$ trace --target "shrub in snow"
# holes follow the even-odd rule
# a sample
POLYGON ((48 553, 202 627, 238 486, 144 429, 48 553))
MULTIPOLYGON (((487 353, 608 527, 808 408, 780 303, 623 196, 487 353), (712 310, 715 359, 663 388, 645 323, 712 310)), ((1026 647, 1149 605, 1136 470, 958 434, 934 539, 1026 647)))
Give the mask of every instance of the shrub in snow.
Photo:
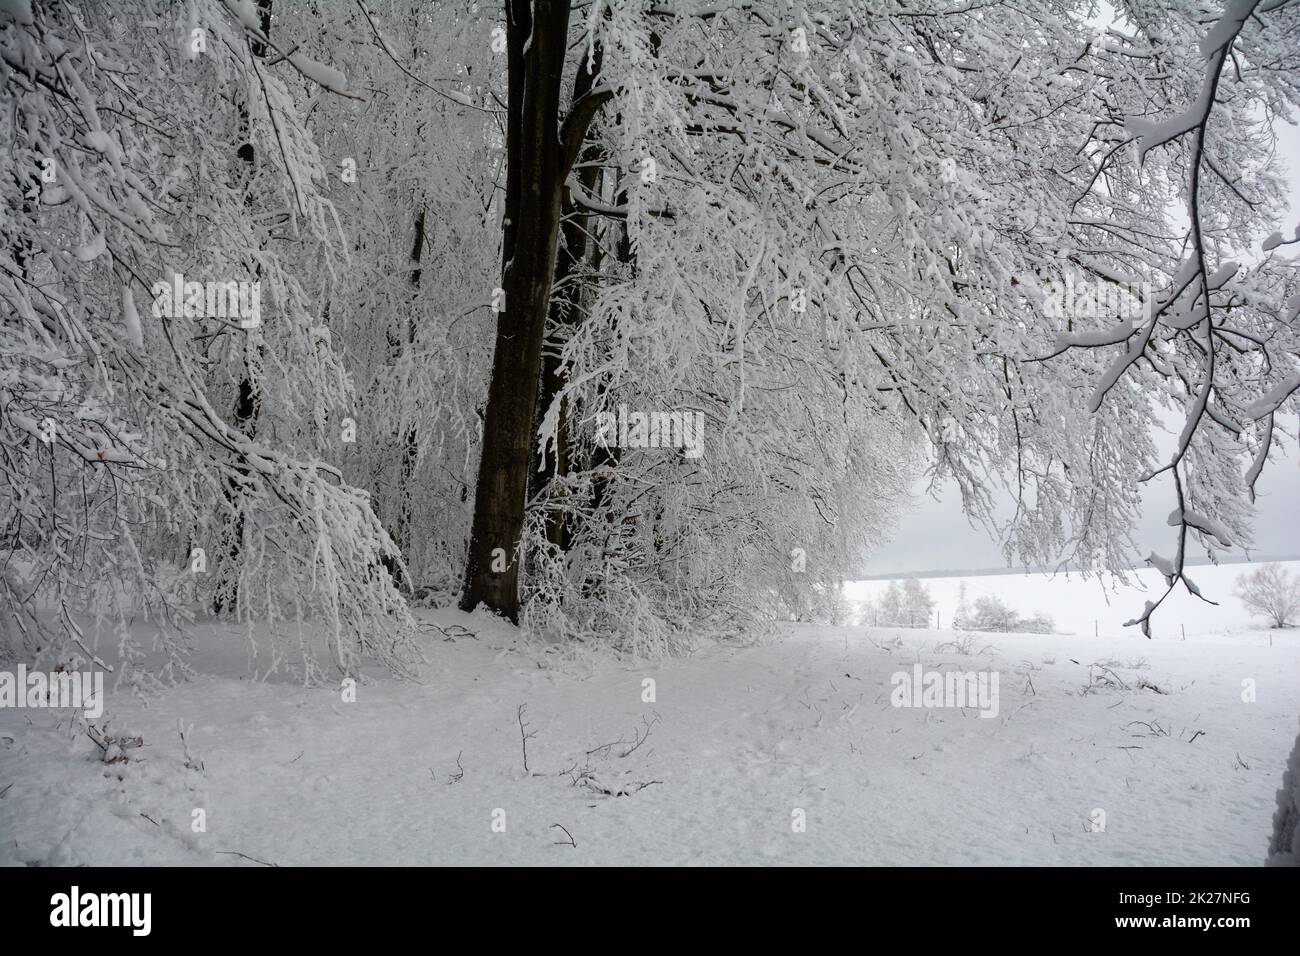
POLYGON ((973 612, 963 616, 964 626, 971 630, 1044 634, 1056 633, 1052 617, 1037 611, 1032 617, 1022 617, 1012 608, 995 595, 984 595, 976 599, 973 612))
POLYGON ((1005 632, 1015 630, 1018 618, 1016 612, 999 598, 992 595, 982 595, 975 600, 973 614, 970 619, 969 627, 976 630, 997 631, 1005 632))
POLYGON ((1055 634, 1055 628, 1054 621, 1052 617, 1041 612, 1036 612, 1032 617, 1019 618, 1014 629, 1024 633, 1037 634, 1055 634))
POLYGON ((1300 736, 1298 736, 1284 771, 1281 788, 1277 791, 1277 808, 1274 815, 1272 836, 1270 841, 1267 862, 1268 866, 1300 866, 1300 736))

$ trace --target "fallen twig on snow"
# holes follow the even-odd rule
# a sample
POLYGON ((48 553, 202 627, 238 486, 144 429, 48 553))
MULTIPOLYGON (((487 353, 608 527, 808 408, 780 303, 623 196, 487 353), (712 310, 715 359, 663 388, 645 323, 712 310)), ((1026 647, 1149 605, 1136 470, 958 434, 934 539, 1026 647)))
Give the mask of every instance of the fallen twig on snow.
POLYGON ((177 724, 178 733, 182 746, 184 758, 184 766, 188 769, 194 770, 201 773, 205 772, 203 761, 195 757, 190 747, 189 735, 193 729, 193 723, 187 728, 182 719, 178 717, 177 724))
POLYGON ((625 758, 644 744, 648 738, 653 727, 660 719, 657 712, 652 721, 643 716, 643 732, 634 730, 635 738, 635 742, 630 748, 619 754, 620 759, 625 758))
POLYGON ((435 629, 444 636, 444 642, 454 642, 457 638, 468 637, 475 640, 479 639, 476 632, 457 624, 448 625, 446 629, 433 622, 427 621, 417 624, 421 629, 435 629))
POLYGON ((589 773, 584 772, 578 781, 584 786, 594 792, 613 797, 621 797, 640 792, 650 786, 664 783, 660 780, 642 781, 636 781, 628 785, 616 787, 612 787, 602 783, 589 773))
POLYGON ((1112 668, 1109 663, 1094 662, 1088 666, 1088 684, 1083 688, 1082 693, 1086 694, 1093 689, 1099 687, 1117 687, 1124 690, 1130 690, 1129 686, 1112 668))
POLYGON ((234 855, 258 864, 269 867, 274 867, 278 868, 278 864, 274 863, 270 863, 237 851, 214 851, 219 855, 234 855))
POLYGON ((1142 721, 1131 721, 1126 727, 1137 725, 1146 727, 1149 733, 1144 735, 1140 734, 1135 734, 1131 736, 1169 736, 1169 732, 1167 728, 1162 726, 1157 719, 1150 722, 1142 721))
POLYGON ((523 758, 523 766, 526 773, 530 772, 527 757, 527 740, 536 736, 536 732, 528 732, 525 726, 522 716, 526 706, 525 704, 520 704, 517 710, 517 718, 521 734, 521 742, 523 758))
MULTIPOLYGON (((643 729, 634 728, 634 741, 632 745, 618 755, 620 759, 625 758, 644 744, 650 734, 652 727, 661 720, 656 711, 652 721, 643 716, 643 729)), ((607 757, 614 748, 627 743, 626 738, 621 734, 618 739, 585 751, 587 757, 596 756, 600 758, 607 757)), ((569 771, 560 771, 564 773, 569 771)))
POLYGON ((1036 697, 1025 701, 1018 706, 1004 719, 1003 724, 1004 726, 1022 710, 1036 702, 1036 697))
POLYGON ((143 747, 143 739, 139 736, 133 737, 111 736, 92 726, 87 728, 86 735, 101 749, 104 762, 110 764, 127 762, 128 758, 126 751, 130 749, 137 749, 143 747))

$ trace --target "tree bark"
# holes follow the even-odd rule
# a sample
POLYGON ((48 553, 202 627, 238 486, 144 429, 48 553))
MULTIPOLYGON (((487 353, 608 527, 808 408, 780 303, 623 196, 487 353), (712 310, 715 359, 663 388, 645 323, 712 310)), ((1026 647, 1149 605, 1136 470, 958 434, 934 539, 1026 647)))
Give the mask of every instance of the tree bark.
MULTIPOLYGON (((238 584, 235 566, 242 550, 245 524, 241 489, 238 480, 232 479, 227 482, 227 499, 235 514, 226 529, 227 553, 218 571, 219 577, 213 592, 212 609, 214 614, 221 614, 229 604, 237 607, 238 584)), ((249 367, 252 361, 261 361, 261 344, 253 345, 247 336, 243 344, 245 372, 240 381, 233 413, 233 425, 250 438, 255 436, 261 409, 261 392, 249 367)), ((255 173, 255 150, 251 140, 251 120, 248 107, 240 108, 240 144, 236 155, 243 165, 244 183, 250 184, 255 173)), ((257 0, 260 28, 265 38, 270 36, 273 0, 257 0)), ((265 58, 267 46, 260 40, 250 40, 251 54, 258 58, 265 58)), ((251 210, 256 204, 251 192, 245 196, 245 206, 251 210)), ((240 475, 247 475, 247 470, 241 466, 236 468, 240 475)), ((261 270, 259 264, 255 270, 256 277, 260 279, 261 270)))
MULTIPOLYGON (((565 338, 562 331, 581 322, 582 292, 580 273, 588 258, 588 232, 590 217, 574 201, 565 187, 560 231, 562 240, 558 250, 554 276, 555 293, 550 300, 549 336, 542 358, 541 392, 535 418, 535 432, 567 380, 560 367, 560 352, 565 338)), ((568 408, 566 403, 560 410, 553 448, 538 468, 532 469, 530 477, 534 495, 570 469, 568 408)), ((575 108, 591 93, 600 75, 601 52, 598 44, 590 61, 585 55, 576 72, 572 100, 575 108)), ((594 194, 599 175, 598 167, 599 149, 589 144, 581 153, 582 164, 574 175, 580 186, 588 195, 594 194)), ((571 522, 558 510, 547 514, 547 540, 567 551, 572 537, 571 522)))
POLYGON ((499 313, 461 608, 471 611, 481 603, 517 623, 519 608, 518 584, 520 548, 541 367, 541 353, 554 270, 564 181, 568 165, 559 130, 559 102, 569 20, 569 0, 507 0, 508 101, 507 174, 503 252, 504 310, 499 313))
MULTIPOLYGON (((399 438, 402 449, 392 537, 402 554, 403 561, 409 561, 412 542, 413 503, 411 485, 418 462, 418 434, 416 425, 410 424, 399 438)), ((411 270, 409 282, 412 293, 412 302, 406 317, 404 334, 390 335, 389 341, 395 363, 400 360, 403 349, 413 349, 416 338, 415 298, 418 293, 422 274, 422 257, 426 236, 426 209, 422 200, 416 211, 414 241, 410 256, 411 270)), ((411 592, 415 584, 402 569, 404 565, 392 556, 384 556, 384 564, 398 588, 411 592)))

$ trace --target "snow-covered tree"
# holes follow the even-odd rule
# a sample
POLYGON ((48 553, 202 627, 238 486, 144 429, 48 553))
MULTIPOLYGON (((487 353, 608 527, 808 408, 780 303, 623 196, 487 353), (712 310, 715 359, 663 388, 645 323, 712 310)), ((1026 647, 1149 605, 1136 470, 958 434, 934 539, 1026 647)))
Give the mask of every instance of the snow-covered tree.
POLYGON ((334 460, 355 393, 328 318, 328 285, 347 266, 349 252, 328 192, 326 164, 303 118, 307 101, 347 93, 344 75, 297 50, 299 24, 285 16, 270 38, 261 10, 245 0, 172 3, 128 0, 113 7, 10 3, 0 12, 0 65, 7 103, 0 117, 14 173, 0 181, 0 297, 9 315, 0 330, 0 445, 4 450, 4 574, 5 634, 9 654, 98 660, 79 611, 118 634, 120 656, 128 663, 143 654, 130 622, 142 619, 159 632, 172 674, 185 667, 184 636, 194 592, 224 595, 223 607, 242 621, 264 620, 275 637, 268 662, 314 675, 318 648, 346 673, 366 654, 403 670, 413 658, 410 619, 382 564, 398 552, 362 489, 347 483, 334 460))
POLYGON ((1013 560, 1125 566, 1142 490, 1170 499, 1175 553, 1149 559, 1178 586, 1190 545, 1214 554, 1249 540, 1250 487, 1284 436, 1273 422, 1297 406, 1294 240, 1272 221, 1284 195, 1271 130, 1296 104, 1295 4, 1134 0, 1098 29, 1090 4, 1056 0, 1026 8, 808 0, 804 4, 470 3, 125 0, 112 10, 17 0, 0 11, 0 47, 14 175, 2 182, 0 298, 13 316, 0 333, 7 599, 10 647, 85 644, 73 607, 99 607, 124 634, 133 601, 176 640, 194 597, 243 622, 257 614, 295 642, 289 622, 319 618, 340 668, 371 652, 399 667, 410 655, 404 593, 490 606, 536 629, 663 653, 703 630, 740 632, 811 606, 885 537, 916 471, 956 482, 969 515, 992 528, 1013 560), (153 316, 154 284, 173 277, 260 284, 262 321, 248 329, 224 316, 153 316), (680 416, 674 442, 612 441, 602 423, 621 414, 680 416), (1184 421, 1173 460, 1159 461, 1151 432, 1173 413, 1184 421))
POLYGON ((1016 612, 998 597, 989 593, 977 597, 974 603, 974 611, 967 625, 974 630, 1007 632, 1015 630, 1018 619, 1016 612))
MULTIPOLYGON (((1084 6, 1058 2, 1033 11, 921 9, 899 18, 861 4, 806 4, 792 21, 778 3, 712 8, 599 5, 570 29, 576 76, 567 108, 558 92, 532 99, 556 104, 550 128, 588 131, 581 144, 566 141, 562 158, 575 164, 561 191, 548 171, 548 188, 594 241, 571 247, 556 218, 542 245, 557 244, 562 280, 543 340, 558 356, 543 376, 535 536, 524 534, 521 505, 491 534, 493 548, 534 560, 530 604, 575 612, 583 594, 619 603, 613 582, 623 566, 658 567, 656 556, 605 562, 610 527, 639 527, 658 504, 628 521, 616 487, 629 479, 636 502, 669 479, 634 474, 644 455, 595 447, 587 428, 619 405, 645 412, 698 411, 719 433, 704 464, 734 466, 746 446, 765 495, 822 474, 788 475, 799 457, 757 442, 780 433, 782 448, 804 448, 842 420, 848 449, 860 420, 926 434, 934 476, 955 478, 970 514, 999 529, 1010 557, 1034 563, 1071 558, 1088 567, 1124 565, 1143 481, 1168 478, 1179 544, 1174 559, 1152 558, 1178 584, 1189 537, 1212 547, 1248 538, 1238 458, 1266 450, 1241 423, 1287 348, 1266 330, 1287 296, 1289 270, 1270 239, 1267 259, 1241 274, 1204 264, 1265 226, 1282 193, 1268 148, 1272 116, 1288 109, 1290 51, 1282 40, 1295 12, 1271 4, 1239 23, 1232 9, 1206 45, 1200 12, 1173 2, 1128 6, 1098 35, 1084 6), (1171 408, 1191 422, 1173 466, 1158 464, 1150 432, 1171 408), (1248 141, 1196 133, 1196 104, 1210 81, 1222 92, 1215 106, 1248 141), (1183 228, 1172 202, 1192 190, 1197 216, 1211 209, 1223 226, 1183 228), (1225 50, 1237 43, 1252 53, 1220 86, 1225 50), (1192 326, 1199 275, 1216 317, 1192 326), (999 483, 1015 504, 1012 521, 999 523, 999 483), (567 582, 597 578, 611 587, 571 594, 567 582), (797 356, 799 386, 771 375, 797 356), (1179 112, 1191 125, 1156 125, 1157 112, 1179 112), (1206 366, 1200 335, 1208 334, 1218 359, 1206 366), (817 427, 804 435, 787 399, 817 427), (1255 341, 1276 361, 1254 362, 1255 341), (1125 343, 1132 347, 1115 359, 1103 351, 1125 343)), ((497 577, 466 594, 466 607, 485 597, 507 611, 516 605, 511 582, 497 577)), ((522 62, 520 83, 556 76, 522 62)), ((710 498, 720 485, 696 484, 710 498)))
POLYGON ((1300 611, 1300 579, 1275 563, 1269 563, 1237 576, 1235 595, 1252 615, 1262 617, 1269 621, 1272 627, 1281 628, 1295 623, 1296 616, 1300 611))
POLYGON ((856 623, 860 626, 875 626, 878 622, 879 615, 878 604, 870 598, 867 598, 856 602, 857 612, 857 618, 856 623))
POLYGON ((933 621, 934 600, 927 585, 915 578, 908 578, 903 585, 903 611, 905 619, 909 627, 926 627, 933 621))
POLYGON ((969 603, 967 583, 964 579, 959 582, 957 603, 953 613, 952 622, 953 628, 959 630, 969 627, 972 613, 969 603))
POLYGON ((891 580, 877 602, 878 622, 880 626, 906 626, 907 616, 903 587, 898 580, 891 580))

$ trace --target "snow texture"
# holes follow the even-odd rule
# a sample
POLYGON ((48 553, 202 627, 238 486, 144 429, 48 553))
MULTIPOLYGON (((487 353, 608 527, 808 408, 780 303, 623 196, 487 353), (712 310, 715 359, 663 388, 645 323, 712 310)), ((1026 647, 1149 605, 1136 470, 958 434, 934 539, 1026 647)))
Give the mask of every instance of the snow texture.
MULTIPOLYGON (((115 739, 142 737, 144 746, 114 764, 60 712, 0 710, 0 785, 14 783, 0 804, 0 863, 232 865, 431 864, 564 865, 790 864, 849 865, 1259 865, 1269 841, 1269 814, 1290 743, 1277 729, 1295 727, 1300 696, 1300 633, 1243 631, 1136 642, 1126 634, 979 635, 963 654, 952 631, 787 625, 780 640, 753 647, 712 646, 689 659, 638 665, 517 639, 514 630, 488 615, 442 611, 423 617, 428 680, 412 684, 375 670, 361 676, 353 703, 336 686, 305 688, 287 672, 250 682, 227 625, 201 625, 206 648, 199 663, 210 676, 142 702, 124 688, 110 692, 105 715, 115 739), (1000 672, 1000 712, 990 721, 973 710, 892 707, 891 679, 920 661, 928 670, 1000 672), (1258 701, 1242 702, 1241 678, 1257 680, 1258 701), (1106 830, 1093 833, 1086 824, 1097 807, 1105 811, 1106 830), (190 828, 194 808, 206 809, 206 833, 190 828), (791 829, 796 809, 806 812, 806 833, 791 829), (505 833, 491 830, 496 809, 505 811, 505 833), (655 680, 655 701, 642 700, 646 678, 655 680), (192 728, 182 742, 177 720, 192 728)), ((1019 602, 1013 576, 978 580, 1019 602)), ((1285 787, 1295 811, 1297 755, 1293 753, 1285 787)))

